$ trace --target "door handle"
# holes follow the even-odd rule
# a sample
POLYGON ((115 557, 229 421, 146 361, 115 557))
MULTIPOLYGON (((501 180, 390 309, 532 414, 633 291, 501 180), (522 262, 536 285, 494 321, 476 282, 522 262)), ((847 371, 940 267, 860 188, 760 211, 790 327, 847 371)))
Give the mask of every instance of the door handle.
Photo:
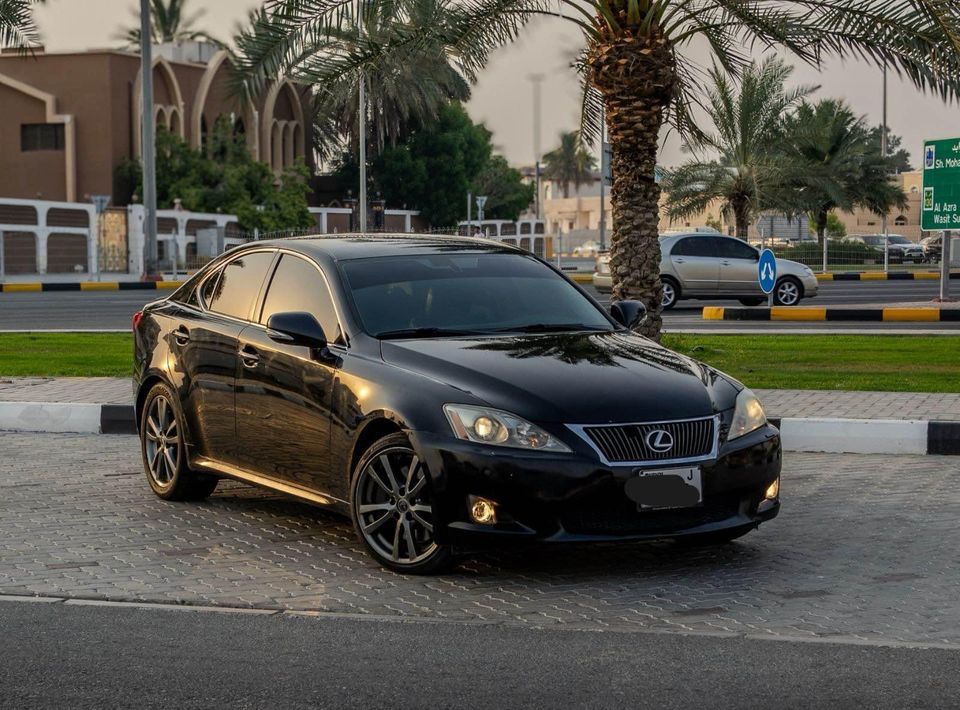
POLYGON ((729 261, 725 260, 721 261, 721 264, 725 266, 729 266, 731 265, 729 261))
POLYGON ((260 356, 254 349, 249 346, 245 346, 238 352, 244 367, 251 369, 256 368, 260 360, 260 356))
POLYGON ((186 327, 182 325, 176 329, 173 334, 176 341, 179 345, 184 346, 189 342, 190 338, 189 332, 186 327))
POLYGON ((675 257, 674 260, 677 263, 685 263, 685 261, 684 259, 675 257))

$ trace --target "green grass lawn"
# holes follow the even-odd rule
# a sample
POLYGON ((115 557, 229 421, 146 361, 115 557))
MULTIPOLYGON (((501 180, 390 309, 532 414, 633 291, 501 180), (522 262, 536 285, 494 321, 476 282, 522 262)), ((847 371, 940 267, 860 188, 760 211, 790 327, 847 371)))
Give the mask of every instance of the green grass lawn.
MULTIPOLYGON (((779 334, 775 335, 667 335, 663 341, 667 346, 710 364, 756 388, 824 389, 934 392, 960 392, 960 337, 942 336, 811 336, 779 334)), ((132 336, 126 333, 106 334, 69 333, 65 334, 0 334, 0 376, 129 376, 131 370, 132 336)))

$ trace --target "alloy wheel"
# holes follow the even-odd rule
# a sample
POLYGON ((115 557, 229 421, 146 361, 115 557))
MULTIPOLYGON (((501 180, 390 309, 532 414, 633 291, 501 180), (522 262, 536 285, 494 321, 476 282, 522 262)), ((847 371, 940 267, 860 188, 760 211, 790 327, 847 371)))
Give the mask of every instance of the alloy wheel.
POLYGON ((384 449, 360 471, 357 483, 355 505, 359 529, 367 542, 381 557, 399 565, 413 565, 429 557, 437 548, 433 534, 433 510, 429 495, 426 470, 413 450, 408 447, 398 446, 384 449))
POLYGON ((672 284, 668 281, 664 281, 662 284, 663 291, 662 300, 662 307, 665 309, 670 308, 674 303, 676 296, 675 290, 672 284))
POLYGON ((777 287, 777 299, 780 304, 788 306, 795 305, 800 299, 799 287, 792 280, 783 280, 777 287))
POLYGON ((180 434, 176 416, 172 405, 164 395, 159 395, 152 400, 145 422, 144 436, 147 465, 151 477, 158 486, 165 487, 171 484, 175 476, 179 459, 181 444, 180 434))

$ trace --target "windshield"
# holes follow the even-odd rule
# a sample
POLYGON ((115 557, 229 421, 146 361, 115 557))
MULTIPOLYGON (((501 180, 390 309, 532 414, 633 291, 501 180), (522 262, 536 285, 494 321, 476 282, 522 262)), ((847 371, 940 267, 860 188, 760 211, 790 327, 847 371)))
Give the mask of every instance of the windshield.
POLYGON ((364 330, 375 337, 434 337, 502 332, 541 332, 587 330, 614 331, 614 326, 604 313, 566 280, 532 257, 510 253, 483 253, 380 257, 343 261, 340 266, 364 330))
POLYGON ((888 239, 890 244, 913 244, 907 238, 900 236, 889 236, 888 239))

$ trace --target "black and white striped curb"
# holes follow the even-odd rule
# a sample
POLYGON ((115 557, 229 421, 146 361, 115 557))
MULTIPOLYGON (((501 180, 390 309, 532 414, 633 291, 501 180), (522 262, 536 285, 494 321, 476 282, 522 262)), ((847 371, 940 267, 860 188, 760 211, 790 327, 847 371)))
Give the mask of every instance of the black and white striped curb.
MULTIPOLYGON (((960 455, 960 422, 912 420, 821 418, 784 418, 770 418, 771 423, 780 428, 785 449, 804 452, 945 455, 960 455)), ((134 411, 131 405, 59 403, 0 402, 0 431, 50 433, 136 434, 134 411)))

